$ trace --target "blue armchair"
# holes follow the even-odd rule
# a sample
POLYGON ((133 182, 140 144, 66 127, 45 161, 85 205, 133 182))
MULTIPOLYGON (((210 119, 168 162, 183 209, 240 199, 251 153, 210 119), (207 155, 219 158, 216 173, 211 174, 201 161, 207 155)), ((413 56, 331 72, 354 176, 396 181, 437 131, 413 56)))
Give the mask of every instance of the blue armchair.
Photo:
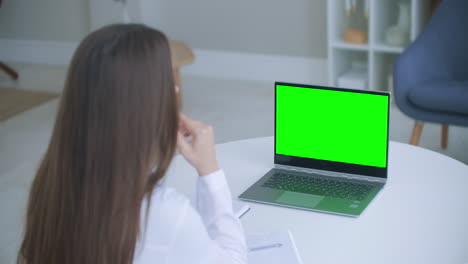
POLYGON ((418 145, 424 122, 442 123, 442 149, 447 147, 448 125, 468 126, 468 25, 468 0, 443 0, 431 19, 417 39, 409 46, 397 60, 394 66, 394 90, 396 103, 402 112, 412 118, 416 119, 410 143, 414 145, 418 145))

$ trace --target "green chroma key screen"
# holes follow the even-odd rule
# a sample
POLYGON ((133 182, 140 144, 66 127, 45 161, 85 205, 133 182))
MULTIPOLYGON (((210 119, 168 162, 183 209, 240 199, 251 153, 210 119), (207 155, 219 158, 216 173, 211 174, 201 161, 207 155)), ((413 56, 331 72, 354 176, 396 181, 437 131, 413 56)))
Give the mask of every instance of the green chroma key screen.
POLYGON ((388 96, 382 95, 340 91, 310 88, 276 85, 276 154, 355 164, 378 167, 386 167, 388 112, 388 96))

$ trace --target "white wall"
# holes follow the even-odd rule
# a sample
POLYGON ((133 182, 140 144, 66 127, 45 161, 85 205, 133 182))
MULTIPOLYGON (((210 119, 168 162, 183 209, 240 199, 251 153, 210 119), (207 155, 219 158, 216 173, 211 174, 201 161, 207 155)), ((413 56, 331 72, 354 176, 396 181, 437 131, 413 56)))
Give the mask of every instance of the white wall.
MULTIPOLYGON (((89 6, 90 24, 91 30, 95 30, 105 25, 116 23, 131 22, 139 22, 141 17, 140 12, 140 0, 89 0, 89 6), (133 19, 129 21, 125 19, 124 10, 124 6, 123 2, 127 2, 127 15, 131 15, 133 19)), ((157 4, 157 0, 149 0, 152 2, 157 4)))
POLYGON ((195 48, 207 50, 222 50, 238 52, 256 53, 273 55, 311 57, 326 58, 326 0, 237 0, 233 1, 221 0, 199 0, 195 1, 181 0, 140 0, 142 16, 146 23, 162 30, 172 38, 183 40, 195 48))
MULTIPOLYGON (((326 58, 326 0, 238 0, 234 1, 220 0, 128 0, 132 17, 143 17, 146 23, 162 30, 172 38, 186 41, 193 49, 218 50, 275 55, 326 58)), ((64 42, 79 42, 89 31, 108 23, 123 21, 121 5, 113 0, 4 0, 0 13, 0 39, 40 40, 64 42)))
MULTIPOLYGON (((192 74, 239 79, 296 81, 326 84, 327 69, 326 60, 326 0, 234 0, 128 0, 128 12, 133 22, 144 22, 162 30, 171 38, 185 41, 194 49, 196 60, 194 64, 183 68, 183 72, 192 74)), ((88 32, 106 24, 124 21, 122 5, 114 0, 4 0, 4 5, 0 10, 0 58, 6 61, 46 64, 67 64, 78 43, 88 32)))
POLYGON ((88 0, 4 0, 0 11, 0 39, 40 40, 64 42, 76 42, 82 39, 89 31, 89 21, 88 0))

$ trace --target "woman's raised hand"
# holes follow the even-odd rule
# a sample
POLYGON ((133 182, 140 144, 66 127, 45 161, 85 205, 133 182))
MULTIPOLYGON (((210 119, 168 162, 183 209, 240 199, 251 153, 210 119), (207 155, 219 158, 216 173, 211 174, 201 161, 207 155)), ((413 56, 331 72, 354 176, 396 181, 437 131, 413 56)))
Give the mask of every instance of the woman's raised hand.
POLYGON ((214 139, 214 132, 212 126, 193 120, 182 114, 180 114, 180 121, 178 133, 177 146, 180 152, 185 158, 198 172, 200 176, 206 175, 216 171, 219 169, 216 159, 214 139))

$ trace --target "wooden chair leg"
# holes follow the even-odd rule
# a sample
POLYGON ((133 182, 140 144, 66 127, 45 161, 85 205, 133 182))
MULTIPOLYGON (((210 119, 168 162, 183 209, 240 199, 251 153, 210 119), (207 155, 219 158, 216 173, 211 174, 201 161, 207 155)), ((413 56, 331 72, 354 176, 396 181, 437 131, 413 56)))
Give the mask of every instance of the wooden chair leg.
POLYGON ((446 149, 448 144, 448 126, 449 125, 445 124, 443 125, 442 126, 441 141, 441 145, 442 149, 446 149))
POLYGON ((419 143, 419 142, 423 127, 424 124, 416 121, 414 125, 410 142, 411 145, 413 145, 417 146, 419 143))
POLYGON ((7 65, 1 62, 0 63, 0 69, 2 70, 14 80, 18 80, 18 78, 19 76, 17 72, 7 65))

